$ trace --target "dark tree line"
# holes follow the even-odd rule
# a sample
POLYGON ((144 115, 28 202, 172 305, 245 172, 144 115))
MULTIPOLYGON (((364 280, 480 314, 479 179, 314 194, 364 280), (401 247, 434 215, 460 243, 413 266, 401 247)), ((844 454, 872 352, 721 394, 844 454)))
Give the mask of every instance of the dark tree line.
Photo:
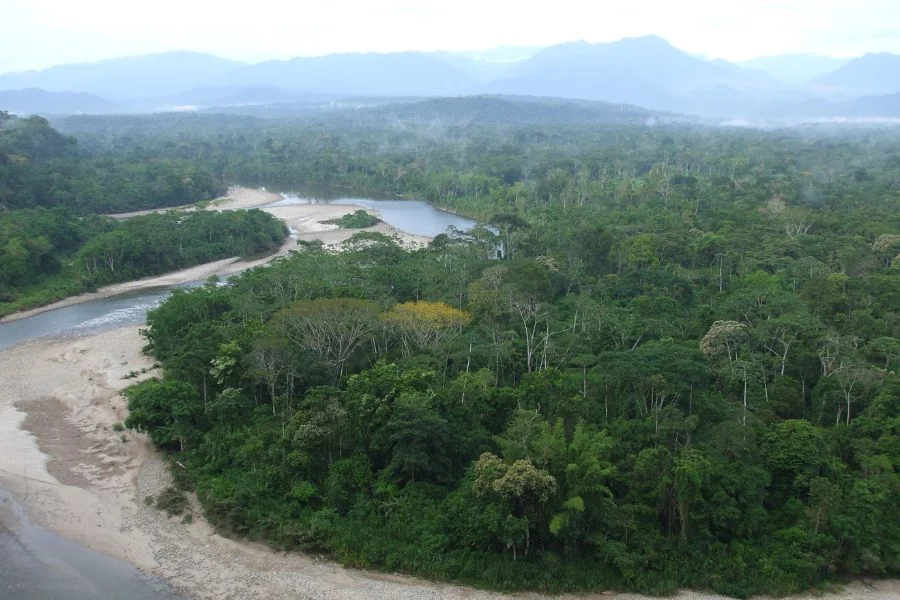
POLYGON ((224 188, 209 171, 194 163, 160 154, 141 158, 123 157, 114 152, 100 155, 87 151, 71 137, 60 134, 40 117, 17 118, 0 111, 0 210, 63 207, 76 214, 124 212, 163 207, 178 206, 215 198, 224 193, 224 188))
POLYGON ((173 212, 140 216, 124 221, 98 216, 76 217, 59 208, 53 209, 26 209, 0 214, 0 314, 47 303, 103 285, 151 276, 229 257, 258 255, 276 250, 287 236, 286 228, 281 221, 260 210, 224 212, 173 212))
POLYGON ((162 156, 139 158, 93 154, 80 149, 74 139, 60 134, 41 118, 18 119, 0 111, 0 315, 46 303, 102 285, 155 274, 236 255, 244 256, 269 251, 279 246, 288 233, 281 222, 260 210, 235 213, 188 212, 145 216, 122 222, 95 214, 195 203, 214 198, 224 189, 209 172, 186 161, 162 156))

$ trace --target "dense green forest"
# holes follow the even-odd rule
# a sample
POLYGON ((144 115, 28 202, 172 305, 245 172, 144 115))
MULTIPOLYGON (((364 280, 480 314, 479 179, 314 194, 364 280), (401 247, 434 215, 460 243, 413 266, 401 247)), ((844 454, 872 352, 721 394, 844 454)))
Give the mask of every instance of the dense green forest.
POLYGON ((61 135, 38 117, 19 119, 0 112, 0 316, 25 308, 44 304, 103 285, 157 274, 231 256, 256 254, 276 249, 288 234, 283 224, 264 211, 228 212, 174 212, 142 216, 121 222, 95 214, 192 203, 211 199, 224 190, 210 173, 183 160, 105 156, 80 151, 74 139, 61 135))
POLYGON ((228 257, 257 255, 276 250, 287 236, 287 229, 281 221, 261 210, 222 212, 184 212, 178 211, 140 216, 121 222, 102 216, 75 217, 60 208, 50 209, 25 209, 0 213, 0 316, 24 309, 45 304, 104 285, 156 275, 228 257))
POLYGON ((156 118, 76 119, 64 124, 94 152, 155 153, 196 161, 223 180, 272 185, 338 185, 420 197, 483 219, 492 226, 438 236, 427 248, 409 252, 377 233, 358 234, 335 253, 316 243, 220 286, 178 292, 148 316, 147 347, 164 367, 164 377, 130 388, 128 426, 146 432, 185 467, 173 470, 181 485, 196 491, 209 519, 222 531, 293 549, 325 552, 345 563, 505 589, 584 590, 616 588, 666 594, 683 585, 731 594, 788 593, 848 577, 900 575, 900 270, 900 149, 896 130, 763 130, 641 126, 440 125, 375 121, 266 123, 244 118, 174 115, 156 118))
POLYGON ((113 151, 100 155, 85 150, 71 137, 61 134, 40 117, 18 118, 0 111, 0 210, 63 207, 76 214, 123 212, 184 205, 215 198, 226 191, 211 172, 190 161, 158 154, 152 156, 124 157, 113 151))

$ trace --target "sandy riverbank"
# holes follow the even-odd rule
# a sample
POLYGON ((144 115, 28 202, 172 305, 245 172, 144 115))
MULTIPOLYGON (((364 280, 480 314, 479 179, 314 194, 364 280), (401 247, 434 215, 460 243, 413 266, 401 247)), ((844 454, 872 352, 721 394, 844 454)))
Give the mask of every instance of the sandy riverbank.
MULTIPOLYGON (((96 291, 69 297, 54 303, 19 312, 0 319, 8 322, 84 302, 152 288, 172 286, 205 279, 213 276, 226 277, 266 263, 297 248, 297 240, 322 240, 328 247, 335 248, 358 231, 375 231, 394 237, 407 248, 426 245, 431 238, 409 234, 383 223, 364 230, 340 229, 335 225, 322 222, 360 210, 359 207, 322 204, 301 204, 269 207, 265 206, 281 199, 281 195, 266 191, 239 187, 229 188, 227 195, 211 203, 210 209, 222 211, 255 208, 261 208, 283 220, 296 235, 287 238, 284 244, 275 252, 263 258, 248 261, 233 257, 157 276, 105 286, 96 291)), ((164 212, 169 209, 109 215, 118 218, 126 218, 154 212, 164 212)), ((372 214, 377 215, 376 211, 366 210, 372 214)))
MULTIPOLYGON (((233 186, 228 188, 225 195, 209 202, 206 209, 218 211, 255 208, 281 199, 281 195, 273 192, 269 192, 264 189, 257 189, 238 186, 233 186)), ((143 215, 168 212, 173 210, 182 211, 191 211, 199 209, 195 203, 181 206, 110 214, 105 215, 118 220, 124 220, 143 215)))
POLYGON ((365 229, 341 229, 337 225, 324 222, 361 210, 379 217, 378 211, 347 205, 313 204, 292 204, 281 206, 265 207, 266 211, 283 220, 296 235, 297 239, 306 241, 321 240, 327 246, 336 249, 341 243, 360 231, 381 233, 394 238, 405 247, 412 248, 429 244, 431 238, 403 232, 384 222, 365 229))
MULTIPOLYGON (((126 560, 147 571, 162 576, 190 598, 224 600, 300 598, 336 599, 502 599, 510 596, 407 578, 346 569, 314 557, 273 552, 257 545, 236 542, 216 535, 200 518, 189 525, 142 504, 143 497, 161 492, 170 482, 165 466, 144 436, 113 431, 113 424, 124 420, 127 410, 119 391, 137 379, 125 377, 133 371, 150 370, 151 360, 139 352, 143 342, 136 327, 128 327, 89 336, 36 341, 0 351, 0 487, 13 493, 35 521, 84 546, 126 560)), ((853 584, 840 594, 821 598, 886 600, 900 597, 900 581, 853 584)), ((604 594, 578 597, 615 600, 643 600, 642 596, 627 594, 604 594)), ((683 600, 721 600, 720 596, 685 591, 677 597, 683 600)), ((540 595, 526 594, 513 597, 537 600, 540 595)))

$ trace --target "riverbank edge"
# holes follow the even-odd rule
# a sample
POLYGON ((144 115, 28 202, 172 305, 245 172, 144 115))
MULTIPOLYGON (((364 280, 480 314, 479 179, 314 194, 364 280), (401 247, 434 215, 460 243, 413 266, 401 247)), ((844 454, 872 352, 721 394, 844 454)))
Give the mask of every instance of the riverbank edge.
MULTIPOLYGON (((0 481, 19 482, 9 490, 35 521, 59 535, 88 548, 127 561, 168 581, 181 594, 199 600, 314 597, 332 600, 383 598, 410 600, 439 597, 448 600, 550 599, 555 600, 652 600, 647 595, 607 592, 579 595, 548 596, 530 592, 509 594, 409 576, 347 568, 318 556, 274 551, 260 544, 218 536, 195 504, 193 523, 166 516, 164 512, 147 506, 140 500, 171 485, 164 460, 143 435, 126 431, 120 444, 113 423, 123 421, 127 413, 120 389, 137 380, 125 376, 132 370, 151 366, 151 359, 141 352, 142 343, 135 325, 81 337, 38 340, 0 351, 0 364, 9 367, 29 365, 45 374, 40 380, 23 381, 15 374, 21 370, 10 368, 0 379, 13 384, 0 386, 0 409, 12 409, 18 417, 4 425, 17 431, 4 437, 4 459, 15 473, 0 474, 0 481), (49 402, 63 402, 66 412, 52 411, 53 427, 28 426, 25 420, 49 402), (71 444, 58 445, 57 432, 75 426, 94 448, 85 455, 77 437, 67 437, 71 444), (125 471, 110 476, 90 471, 101 465, 116 465, 110 448, 127 456, 125 471), (65 474, 87 474, 85 482, 66 481, 65 474), (105 439, 106 449, 95 449, 105 439)), ((900 580, 851 582, 835 593, 790 595, 785 600, 889 600, 900 597, 900 580)), ((669 597, 675 600, 732 600, 725 596, 684 589, 669 597)))
MULTIPOLYGON (((0 318, 0 323, 9 322, 29 317, 89 301, 103 299, 133 292, 180 285, 212 276, 228 276, 255 265, 260 261, 245 261, 240 257, 230 257, 180 270, 130 281, 117 283, 104 286, 94 291, 74 295, 49 303, 9 314, 0 318)), ((237 186, 228 188, 225 196, 209 202, 207 209, 223 211, 230 210, 258 208, 281 199, 281 194, 237 186)), ((170 207, 129 213, 105 215, 118 220, 146 214, 193 209, 197 205, 189 205, 182 207, 170 207)), ((263 263, 282 253, 286 246, 294 247, 295 243, 289 236, 282 247, 263 258, 263 263)))
MULTIPOLYGON (((125 294, 181 285, 206 279, 213 276, 227 277, 267 263, 297 248, 297 239, 308 240, 320 240, 332 246, 358 232, 375 232, 387 235, 410 247, 426 245, 432 238, 403 231, 385 222, 378 210, 355 204, 297 205, 292 207, 304 209, 303 219, 311 219, 317 226, 322 224, 317 218, 320 211, 325 217, 329 207, 350 212, 354 209, 362 209, 383 221, 372 228, 358 229, 342 229, 336 237, 332 226, 312 227, 298 232, 297 238, 290 235, 279 249, 261 258, 249 260, 241 257, 232 257, 160 275, 105 286, 95 291, 73 295, 54 302, 16 312, 0 317, 0 323, 10 322, 86 302, 118 296, 125 294)), ((298 216, 282 210, 287 207, 272 207, 268 206, 284 198, 282 194, 261 189, 232 186, 224 196, 209 202, 205 210, 225 211, 230 210, 262 209, 279 218, 290 228, 298 216)), ((164 208, 155 210, 107 215, 113 218, 126 218, 156 212, 168 212, 173 208, 164 208)), ((187 209, 197 208, 188 204, 187 209)))

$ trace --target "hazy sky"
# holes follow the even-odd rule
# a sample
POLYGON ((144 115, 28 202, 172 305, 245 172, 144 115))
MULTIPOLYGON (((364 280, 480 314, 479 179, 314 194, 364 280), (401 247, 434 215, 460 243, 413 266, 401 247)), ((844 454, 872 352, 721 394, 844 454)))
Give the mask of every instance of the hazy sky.
POLYGON ((0 72, 170 50, 195 50, 253 62, 268 59, 339 52, 421 50, 469 50, 505 45, 546 45, 580 39, 596 42, 657 33, 685 51, 734 60, 787 52, 815 52, 850 57, 872 51, 900 52, 900 0, 506 0, 159 0, 131 2, 120 0, 0 0, 0 72))

